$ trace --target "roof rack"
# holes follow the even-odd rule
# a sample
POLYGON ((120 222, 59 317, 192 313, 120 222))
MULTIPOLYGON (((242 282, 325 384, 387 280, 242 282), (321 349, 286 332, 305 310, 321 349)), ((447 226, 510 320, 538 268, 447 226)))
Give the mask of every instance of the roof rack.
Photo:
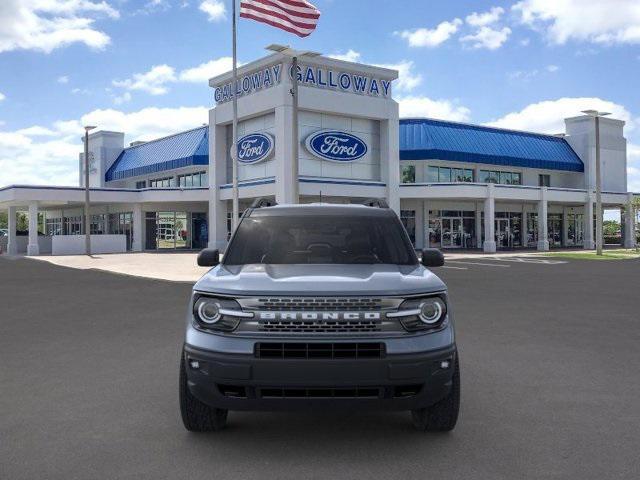
POLYGON ((389 208, 389 206, 385 199, 373 198, 371 198, 366 200, 362 203, 366 206, 373 207, 385 209, 389 208))
POLYGON ((267 198, 262 197, 260 198, 256 198, 252 203, 250 208, 255 209, 266 207, 269 207, 277 205, 277 203, 267 198))

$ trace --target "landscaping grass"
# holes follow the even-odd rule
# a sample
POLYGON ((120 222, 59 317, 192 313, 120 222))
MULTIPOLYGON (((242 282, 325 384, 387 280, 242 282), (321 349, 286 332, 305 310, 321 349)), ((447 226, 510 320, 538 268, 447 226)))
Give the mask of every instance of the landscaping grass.
POLYGON ((577 251, 561 252, 554 252, 545 254, 545 256, 560 258, 574 259, 595 260, 619 260, 640 258, 640 251, 636 251, 635 249, 619 249, 617 250, 604 250, 602 256, 598 256, 595 251, 575 252, 577 251))

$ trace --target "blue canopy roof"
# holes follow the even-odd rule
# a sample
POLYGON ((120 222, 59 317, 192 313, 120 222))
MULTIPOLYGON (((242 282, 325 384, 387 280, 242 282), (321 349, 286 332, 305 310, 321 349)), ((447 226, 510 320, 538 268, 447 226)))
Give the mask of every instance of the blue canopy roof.
POLYGON ((113 164, 105 174, 105 181, 117 180, 195 165, 209 165, 208 148, 208 125, 124 149, 113 164))
POLYGON ((583 172, 585 166, 564 138, 554 136, 508 130, 429 119, 401 119, 400 124, 400 160, 425 160, 434 159, 509 166, 583 172))

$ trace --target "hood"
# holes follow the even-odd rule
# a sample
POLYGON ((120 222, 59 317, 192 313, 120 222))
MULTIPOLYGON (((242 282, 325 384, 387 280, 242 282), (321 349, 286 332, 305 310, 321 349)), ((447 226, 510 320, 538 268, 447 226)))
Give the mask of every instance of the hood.
POLYGON ((240 266, 228 266, 220 265, 212 269, 197 282, 194 289, 207 292, 242 296, 251 295, 380 295, 403 295, 428 293, 445 290, 446 286, 437 276, 423 266, 373 265, 277 265, 252 264, 240 266))

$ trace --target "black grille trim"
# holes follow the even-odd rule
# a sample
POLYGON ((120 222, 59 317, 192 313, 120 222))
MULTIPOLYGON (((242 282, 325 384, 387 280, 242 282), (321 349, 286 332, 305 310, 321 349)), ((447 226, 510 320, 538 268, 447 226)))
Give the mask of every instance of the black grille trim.
POLYGON ((257 309, 267 311, 379 311, 382 307, 382 298, 361 298, 357 297, 351 298, 322 297, 312 298, 307 297, 289 298, 277 298, 263 297, 258 299, 258 304, 257 309))
POLYGON ((256 343, 255 350, 256 357, 261 358, 284 359, 376 359, 383 358, 385 354, 385 347, 383 343, 305 343, 289 342, 291 343, 256 343))
POLYGON ((382 320, 342 320, 338 321, 316 320, 261 320, 258 324, 260 331, 282 333, 353 333, 376 332, 382 331, 382 320))

